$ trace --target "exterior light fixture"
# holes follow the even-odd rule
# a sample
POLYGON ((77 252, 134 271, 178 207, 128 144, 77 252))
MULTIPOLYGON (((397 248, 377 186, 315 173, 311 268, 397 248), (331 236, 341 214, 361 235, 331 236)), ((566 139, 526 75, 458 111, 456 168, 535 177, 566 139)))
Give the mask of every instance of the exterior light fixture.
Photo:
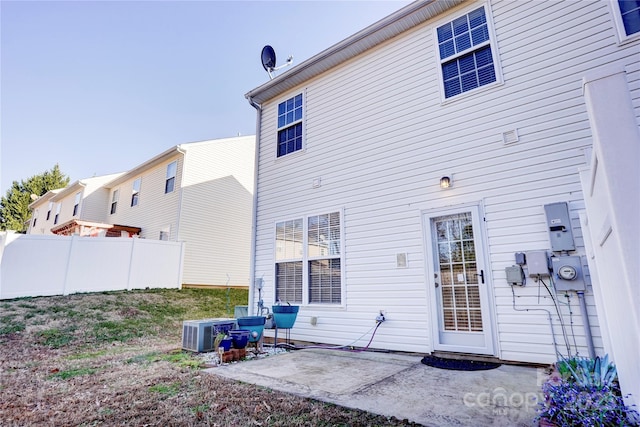
POLYGON ((440 188, 443 189, 447 189, 451 187, 453 183, 452 175, 445 175, 440 178, 440 188))

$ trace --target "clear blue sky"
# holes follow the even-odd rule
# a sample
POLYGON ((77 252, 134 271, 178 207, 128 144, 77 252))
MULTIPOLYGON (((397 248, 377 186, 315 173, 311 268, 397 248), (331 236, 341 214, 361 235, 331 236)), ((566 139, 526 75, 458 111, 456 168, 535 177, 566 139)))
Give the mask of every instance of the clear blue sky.
POLYGON ((279 66, 291 54, 296 65, 406 5, 409 1, 12 1, 1 0, 0 5, 1 42, 0 59, 0 139, 0 195, 4 196, 13 181, 19 181, 48 170, 57 162, 72 181, 93 176, 126 171, 173 146, 182 143, 255 133, 255 111, 244 98, 245 93, 269 79, 260 62, 261 47, 269 43, 276 50, 279 66))

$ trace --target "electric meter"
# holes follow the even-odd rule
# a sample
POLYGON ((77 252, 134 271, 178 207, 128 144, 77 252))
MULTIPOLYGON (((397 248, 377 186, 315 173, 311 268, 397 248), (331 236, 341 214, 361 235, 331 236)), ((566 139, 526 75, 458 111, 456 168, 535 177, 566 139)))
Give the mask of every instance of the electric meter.
POLYGON ((576 279, 577 275, 577 271, 575 267, 568 265, 564 265, 559 268, 557 273, 560 278, 564 280, 572 280, 576 279))
POLYGON ((554 283, 556 291, 571 291, 586 290, 586 285, 584 276, 582 260, 580 256, 565 256, 557 257, 551 257, 554 283))

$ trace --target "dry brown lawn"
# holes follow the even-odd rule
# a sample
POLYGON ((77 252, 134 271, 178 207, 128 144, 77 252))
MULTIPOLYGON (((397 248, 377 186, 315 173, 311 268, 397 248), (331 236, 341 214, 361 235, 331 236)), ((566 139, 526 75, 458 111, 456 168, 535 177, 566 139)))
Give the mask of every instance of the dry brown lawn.
POLYGON ((230 316, 234 306, 246 304, 247 292, 240 290, 151 290, 30 298, 0 301, 0 425, 6 426, 249 426, 398 426, 415 424, 299 397, 261 387, 219 378, 201 371, 202 358, 180 350, 182 320, 230 316))

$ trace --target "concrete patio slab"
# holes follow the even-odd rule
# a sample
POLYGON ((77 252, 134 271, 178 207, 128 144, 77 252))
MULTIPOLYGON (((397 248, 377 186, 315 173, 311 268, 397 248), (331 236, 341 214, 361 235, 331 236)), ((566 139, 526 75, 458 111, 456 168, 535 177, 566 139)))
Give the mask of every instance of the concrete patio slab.
POLYGON ((523 366, 503 365, 496 369, 481 371, 457 371, 434 368, 421 363, 421 356, 412 354, 369 352, 352 352, 322 349, 304 349, 258 359, 207 369, 209 373, 347 407, 359 409, 382 415, 405 419, 427 426, 441 427, 454 426, 531 426, 540 394, 540 384, 544 377, 543 369, 523 366))

